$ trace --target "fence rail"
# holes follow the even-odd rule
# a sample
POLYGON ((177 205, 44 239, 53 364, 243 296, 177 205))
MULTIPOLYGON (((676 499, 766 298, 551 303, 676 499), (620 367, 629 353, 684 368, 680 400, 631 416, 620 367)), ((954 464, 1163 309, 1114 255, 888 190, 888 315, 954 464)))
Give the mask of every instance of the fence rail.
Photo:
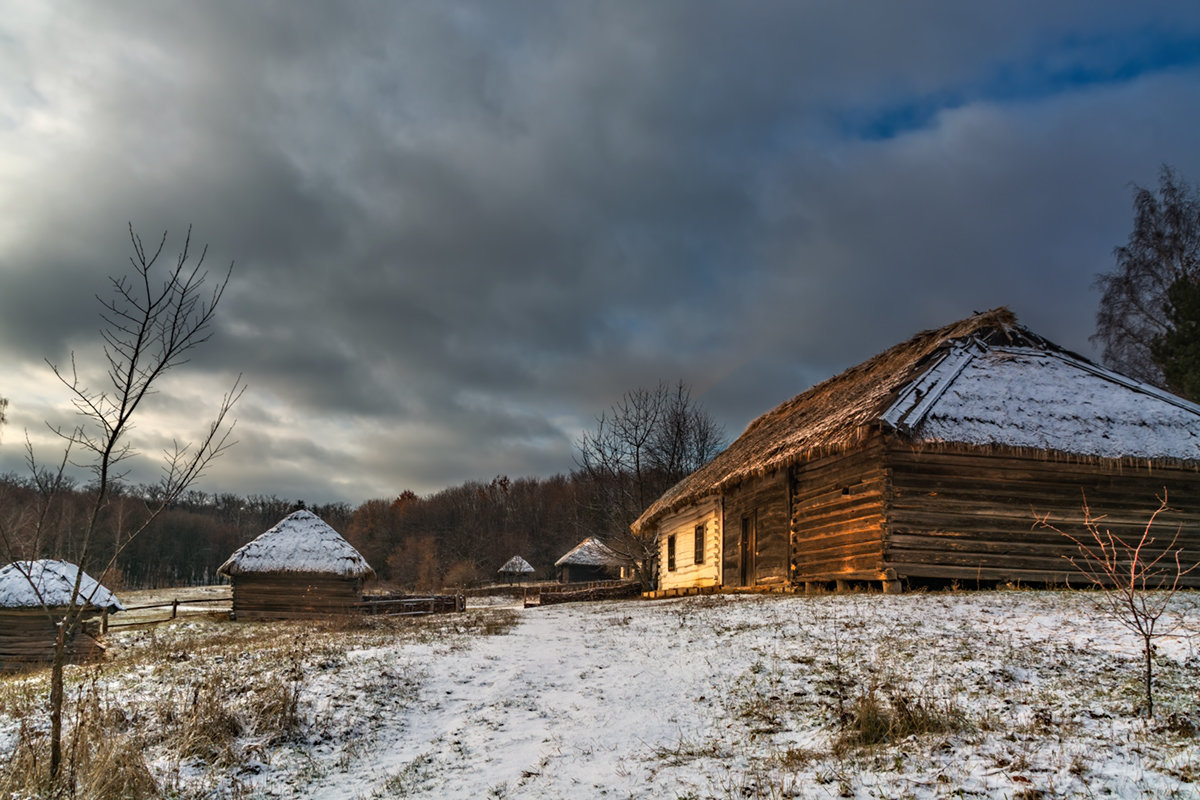
MULTIPOLYGON (((232 596, 219 597, 175 599, 160 602, 126 606, 121 613, 151 611, 157 609, 169 609, 169 614, 149 616, 137 615, 133 619, 121 618, 117 621, 111 621, 107 609, 101 614, 99 622, 100 634, 112 629, 155 625, 174 620, 181 616, 181 607, 192 606, 203 606, 195 610, 184 609, 183 616, 207 613, 233 613, 232 596)), ((360 602, 352 604, 354 608, 367 615, 414 616, 442 613, 463 612, 466 606, 464 594, 415 596, 392 594, 394 595, 366 596, 360 602)))
POLYGON ((460 612, 465 611, 465 597, 462 593, 454 595, 406 596, 391 596, 365 597, 356 607, 361 608, 366 615, 411 616, 460 612))
POLYGON ((160 608, 170 608, 170 615, 162 618, 141 619, 125 622, 109 622, 110 614, 106 609, 102 614, 100 624, 101 632, 105 634, 109 629, 159 624, 176 619, 179 615, 179 607, 187 605, 203 605, 214 606, 202 611, 219 613, 232 611, 232 597, 218 597, 216 598, 175 599, 158 603, 145 604, 125 607, 121 613, 150 610, 160 608))
POLYGON ((637 596, 640 592, 640 585, 635 582, 621 581, 603 581, 584 584, 566 584, 556 591, 542 590, 536 593, 532 592, 526 595, 523 605, 527 608, 561 603, 615 599, 621 599, 637 596))

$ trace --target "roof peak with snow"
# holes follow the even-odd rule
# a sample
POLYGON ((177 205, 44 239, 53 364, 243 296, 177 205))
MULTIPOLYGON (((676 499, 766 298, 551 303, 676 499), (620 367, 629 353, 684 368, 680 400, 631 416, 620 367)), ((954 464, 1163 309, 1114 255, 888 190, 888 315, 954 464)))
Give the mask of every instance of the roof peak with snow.
POLYGON ((535 568, 519 555, 514 555, 497 571, 502 574, 526 574, 535 572, 535 568))
POLYGON ((314 513, 306 510, 299 510, 287 516, 270 529, 234 552, 227 561, 218 568, 218 572, 231 577, 248 574, 287 573, 325 574, 351 578, 374 576, 374 571, 360 553, 330 526, 314 513))
POLYGON ((813 387, 755 419, 730 447, 665 493, 633 525, 638 530, 662 515, 756 475, 776 470, 821 453, 842 451, 880 429, 914 444, 950 444, 1042 450, 1079 458, 1158 460, 1177 464, 1200 465, 1200 407, 1172 394, 1108 370, 1020 326, 1012 312, 1002 306, 934 330, 925 331, 813 387))
POLYGON ((33 561, 18 561, 0 568, 0 608, 58 608, 81 604, 92 608, 113 611, 123 610, 123 606, 111 592, 85 572, 81 576, 77 565, 62 560, 42 559, 33 561), (73 598, 74 586, 79 576, 79 594, 73 598))
POLYGON ((556 567, 568 564, 583 566, 621 566, 629 564, 629 559, 622 557, 602 541, 594 537, 588 537, 554 563, 556 567))

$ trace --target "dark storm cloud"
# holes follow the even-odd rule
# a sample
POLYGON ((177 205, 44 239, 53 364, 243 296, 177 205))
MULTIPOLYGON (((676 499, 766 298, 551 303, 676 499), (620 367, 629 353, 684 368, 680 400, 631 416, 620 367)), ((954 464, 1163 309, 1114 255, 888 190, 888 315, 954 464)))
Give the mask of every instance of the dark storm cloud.
MULTIPOLYGON (((753 415, 915 332, 1004 303, 1034 329, 1085 351, 1096 299, 1089 286, 1129 227, 1129 182, 1152 183, 1161 161, 1200 176, 1193 136, 1200 118, 1200 16, 1189 5, 884 3, 312 3, 226 4, 127 3, 26 11, 0 23, 0 269, 3 363, 24 366, 87 345, 97 328, 92 295, 127 254, 126 220, 150 241, 169 228, 171 257, 190 222, 215 274, 238 261, 216 332, 164 400, 154 431, 172 431, 171 409, 194 421, 196 398, 219 393, 238 372, 252 385, 240 412, 239 444, 206 481, 213 488, 352 500, 496 475, 567 471, 577 431, 630 387, 685 378, 736 436, 753 415)), ((0 389, 18 408, 35 388, 25 377, 0 389)))

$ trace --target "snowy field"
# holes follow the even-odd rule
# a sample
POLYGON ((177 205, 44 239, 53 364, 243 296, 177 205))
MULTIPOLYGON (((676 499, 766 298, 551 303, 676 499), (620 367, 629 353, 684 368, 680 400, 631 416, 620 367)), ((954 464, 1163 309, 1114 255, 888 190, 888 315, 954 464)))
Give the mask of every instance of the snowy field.
MULTIPOLYGON (((1185 593, 1175 603, 1176 635, 1158 641, 1157 721, 1140 720, 1139 645, 1116 623, 1100 615, 1085 592, 1004 591, 886 595, 722 596, 518 608, 501 604, 469 609, 465 614, 329 628, 190 620, 114 634, 113 660, 98 669, 70 668, 76 695, 91 692, 146 763, 163 797, 332 798, 919 798, 1200 797, 1200 640, 1200 596, 1185 593), (274 727, 262 723, 272 687, 294 690, 292 714, 274 727), (193 736, 219 707, 226 735, 193 736)), ((0 688, 0 757, 16 748, 18 721, 38 698, 44 677, 8 678, 0 688)))

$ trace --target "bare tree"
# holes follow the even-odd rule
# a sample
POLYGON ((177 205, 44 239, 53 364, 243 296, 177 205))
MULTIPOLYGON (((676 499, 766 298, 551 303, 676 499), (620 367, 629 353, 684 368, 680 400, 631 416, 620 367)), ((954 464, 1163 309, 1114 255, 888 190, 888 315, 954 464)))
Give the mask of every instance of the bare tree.
POLYGON ((1103 293, 1098 312, 1096 332, 1090 339, 1103 347, 1102 359, 1110 366, 1138 379, 1164 387, 1163 364, 1156 361, 1152 348, 1155 340, 1173 331, 1171 287, 1200 282, 1200 199, 1195 190, 1164 165, 1160 171, 1158 192, 1138 186, 1134 187, 1134 225, 1126 244, 1115 248, 1116 268, 1098 277, 1097 286, 1103 293))
POLYGON ((658 553, 655 539, 633 535, 629 525, 668 488, 713 458, 723 447, 723 430, 691 395, 690 388, 681 381, 672 388, 660 383, 655 389, 637 388, 626 392, 610 409, 597 417, 594 429, 583 434, 577 444, 576 475, 590 487, 586 497, 601 529, 595 532, 617 553, 633 563, 638 579, 648 588, 653 585, 658 553))
POLYGON ((202 269, 207 248, 190 264, 190 228, 173 267, 157 267, 167 236, 166 232, 154 250, 147 250, 130 225, 129 231, 133 250, 130 275, 111 278, 112 296, 100 299, 103 349, 107 370, 105 389, 91 389, 80 375, 73 353, 69 368, 49 365, 69 394, 80 421, 73 428, 51 427, 64 443, 62 457, 48 470, 38 462, 27 436, 27 461, 41 500, 32 519, 24 527, 31 534, 21 542, 11 528, 0 529, 0 538, 11 561, 23 564, 23 573, 40 600, 50 622, 57 627, 48 710, 50 721, 50 779, 57 784, 62 777, 63 674, 70 640, 81 626, 90 600, 82 591, 84 570, 101 574, 114 565, 122 549, 145 530, 163 510, 182 496, 214 460, 230 447, 233 422, 228 416, 244 389, 239 376, 217 405, 215 415, 197 443, 176 442, 162 454, 160 482, 153 503, 125 530, 117 530, 113 539, 100 535, 113 522, 108 513, 114 490, 126 472, 126 462, 137 454, 128 436, 138 415, 165 374, 187 362, 189 351, 211 338, 213 317, 232 273, 232 265, 210 291, 205 288, 207 273, 202 269), (54 612, 45 601, 30 569, 33 559, 44 552, 55 502, 70 482, 67 471, 73 465, 91 472, 90 503, 71 536, 72 556, 79 566, 66 612, 54 612), (96 553, 105 548, 106 563, 97 563, 96 553))
POLYGON ((1153 664, 1154 640, 1171 632, 1160 625, 1184 577, 1197 568, 1198 563, 1184 563, 1182 556, 1183 547, 1179 545, 1180 527, 1166 544, 1157 544, 1151 531, 1161 515, 1169 510, 1165 488, 1157 509, 1151 514, 1139 535, 1123 537, 1102 526, 1103 516, 1094 516, 1085 498, 1083 505, 1083 533, 1077 536, 1060 530, 1048 521, 1049 514, 1038 518, 1037 526, 1060 532, 1075 544, 1079 554, 1067 558, 1075 569, 1100 591, 1101 607, 1105 614, 1138 636, 1142 646, 1144 687, 1147 717, 1153 717, 1153 664))

